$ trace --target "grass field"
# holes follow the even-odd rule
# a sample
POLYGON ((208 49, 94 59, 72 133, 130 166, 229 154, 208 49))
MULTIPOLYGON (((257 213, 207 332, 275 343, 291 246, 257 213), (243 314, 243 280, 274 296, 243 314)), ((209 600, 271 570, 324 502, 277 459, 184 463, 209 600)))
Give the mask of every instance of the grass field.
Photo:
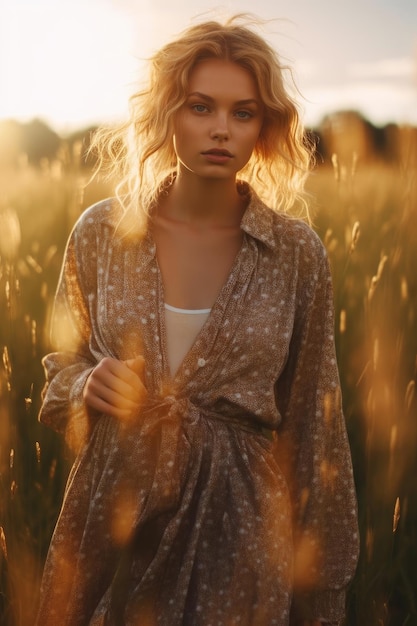
MULTIPOLYGON (((326 164, 319 167, 310 177, 314 226, 327 245, 334 277, 337 345, 345 412, 352 449, 359 504, 362 548, 357 574, 348 594, 348 626, 407 626, 417 625, 417 404, 415 392, 417 358, 417 180, 417 163, 411 157, 391 166, 356 162, 326 164)), ((109 189, 98 182, 85 187, 86 177, 82 171, 56 162, 35 170, 23 163, 18 170, 0 170, 0 348, 2 355, 0 379, 0 623, 4 626, 28 626, 32 624, 43 562, 60 503, 71 460, 60 439, 37 422, 43 376, 40 359, 48 350, 48 319, 66 239, 74 220, 87 205, 109 194, 109 189)))

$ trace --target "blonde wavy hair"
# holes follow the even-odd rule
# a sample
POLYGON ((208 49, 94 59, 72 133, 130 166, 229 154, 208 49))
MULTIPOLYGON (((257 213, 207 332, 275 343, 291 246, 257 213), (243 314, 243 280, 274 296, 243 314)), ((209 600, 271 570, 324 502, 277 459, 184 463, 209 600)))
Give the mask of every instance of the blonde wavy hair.
POLYGON ((239 14, 222 24, 212 20, 192 26, 157 52, 150 60, 150 73, 147 88, 130 97, 130 118, 117 128, 99 129, 93 138, 92 149, 98 157, 97 171, 105 171, 108 176, 117 181, 116 195, 125 211, 133 210, 144 225, 148 214, 156 204, 161 191, 169 181, 174 179, 177 164, 173 138, 175 117, 186 101, 191 71, 200 61, 210 58, 223 59, 236 63, 247 70, 254 79, 264 106, 264 120, 259 138, 249 162, 239 174, 239 179, 247 181, 261 197, 275 210, 306 216, 308 212, 304 194, 304 183, 310 169, 314 147, 308 139, 301 123, 296 103, 290 96, 284 84, 284 73, 292 70, 281 63, 276 52, 252 27, 259 21, 252 17, 239 14))

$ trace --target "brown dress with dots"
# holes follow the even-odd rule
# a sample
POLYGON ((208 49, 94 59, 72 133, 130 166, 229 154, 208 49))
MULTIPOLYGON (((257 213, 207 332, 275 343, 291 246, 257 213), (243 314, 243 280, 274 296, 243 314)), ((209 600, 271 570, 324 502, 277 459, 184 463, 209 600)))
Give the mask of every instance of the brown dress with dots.
POLYGON ((242 221, 243 243, 209 316, 174 377, 170 377, 166 351, 163 287, 150 232, 140 239, 125 223, 117 202, 107 199, 83 213, 70 236, 56 298, 53 327, 56 351, 44 358, 47 380, 40 420, 63 433, 78 450, 45 566, 38 619, 38 626, 273 626, 289 626, 291 610, 298 609, 303 616, 337 620, 343 617, 345 590, 355 571, 358 547, 356 503, 349 448, 342 410, 334 343, 332 289, 325 249, 316 234, 303 222, 281 215, 266 207, 250 189, 242 184, 239 191, 248 195, 248 205, 242 221), (107 415, 88 417, 82 399, 82 388, 93 367, 105 356, 128 360, 140 354, 145 355, 148 400, 134 423, 123 427, 107 415))

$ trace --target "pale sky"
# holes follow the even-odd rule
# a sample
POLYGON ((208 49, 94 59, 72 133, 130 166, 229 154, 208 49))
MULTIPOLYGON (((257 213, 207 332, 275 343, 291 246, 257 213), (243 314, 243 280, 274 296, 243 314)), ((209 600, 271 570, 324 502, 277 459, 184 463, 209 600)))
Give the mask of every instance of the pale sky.
POLYGON ((392 122, 417 124, 417 0, 275 0, 226 0, 222 3, 205 0, 0 0, 0 119, 10 117, 25 121, 39 116, 61 133, 95 123, 110 122, 126 115, 128 97, 140 83, 144 75, 142 59, 147 57, 204 13, 206 19, 241 12, 252 12, 264 19, 277 20, 264 27, 263 34, 293 67, 297 84, 303 96, 301 104, 306 124, 317 125, 324 115, 340 109, 355 108, 376 125, 392 122))

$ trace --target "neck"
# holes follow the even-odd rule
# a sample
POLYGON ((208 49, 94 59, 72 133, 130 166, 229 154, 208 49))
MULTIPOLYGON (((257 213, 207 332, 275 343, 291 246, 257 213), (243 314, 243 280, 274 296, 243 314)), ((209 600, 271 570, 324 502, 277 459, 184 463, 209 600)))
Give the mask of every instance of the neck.
POLYGON ((239 225, 244 211, 244 200, 237 190, 236 180, 232 179, 219 179, 203 178, 185 173, 179 173, 162 208, 173 219, 202 225, 209 224, 224 226, 232 226, 239 225))

